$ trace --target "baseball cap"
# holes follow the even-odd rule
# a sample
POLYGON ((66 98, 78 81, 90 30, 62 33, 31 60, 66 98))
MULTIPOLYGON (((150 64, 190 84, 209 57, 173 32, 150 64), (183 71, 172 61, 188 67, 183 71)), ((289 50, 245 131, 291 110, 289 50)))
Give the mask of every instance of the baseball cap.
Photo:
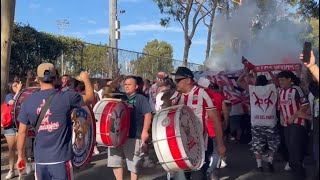
POLYGON ((178 76, 176 75, 192 78, 193 80, 194 76, 191 70, 186 67, 178 67, 176 72, 175 73, 171 73, 171 75, 178 76))
POLYGON ((200 77, 197 83, 198 83, 199 86, 206 88, 208 88, 211 83, 210 80, 204 77, 200 77))
POLYGON ((54 65, 50 63, 44 63, 40 64, 37 68, 37 76, 41 78, 44 78, 45 77, 45 73, 49 73, 47 74, 51 76, 51 77, 55 77, 56 75, 56 71, 54 65))
POLYGON ((158 73, 157 74, 156 81, 156 85, 159 87, 167 85, 166 84, 166 80, 168 79, 168 75, 164 72, 160 72, 158 73))

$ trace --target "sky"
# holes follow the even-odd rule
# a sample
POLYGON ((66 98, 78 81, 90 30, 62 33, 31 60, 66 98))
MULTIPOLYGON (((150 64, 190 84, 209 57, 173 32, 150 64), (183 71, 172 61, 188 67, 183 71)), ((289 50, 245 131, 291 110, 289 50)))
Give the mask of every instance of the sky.
MULTIPOLYGON (((15 22, 28 24, 36 29, 36 30, 56 34, 62 34, 68 36, 73 36, 90 43, 97 43, 108 44, 108 16, 109 0, 54 0, 17 0, 15 11, 15 22), (64 30, 58 29, 57 20, 63 20, 67 19, 70 23, 68 27, 64 30)), ((174 59, 182 60, 184 44, 183 33, 181 26, 175 22, 171 22, 168 28, 164 28, 159 25, 160 18, 164 17, 160 12, 156 4, 151 0, 118 0, 118 10, 125 10, 125 13, 118 16, 121 25, 120 29, 121 35, 121 39, 119 40, 118 47, 124 49, 141 52, 146 43, 154 39, 167 42, 173 46, 174 59)), ((202 64, 205 58, 206 39, 207 33, 207 28, 200 22, 195 35, 193 39, 189 54, 188 62, 190 62, 202 64)))

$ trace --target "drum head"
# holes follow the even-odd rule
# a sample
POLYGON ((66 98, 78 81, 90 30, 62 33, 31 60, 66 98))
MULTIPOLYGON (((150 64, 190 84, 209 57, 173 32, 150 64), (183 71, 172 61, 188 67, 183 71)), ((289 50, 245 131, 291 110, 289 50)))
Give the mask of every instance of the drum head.
POLYGON ((160 163, 164 169, 168 172, 176 172, 182 170, 194 170, 198 169, 202 166, 204 159, 205 152, 204 147, 204 141, 201 128, 201 123, 190 108, 184 105, 178 105, 158 111, 153 120, 152 128, 153 138, 153 142, 156 153, 160 163))
POLYGON ((116 101, 112 100, 107 100, 103 99, 105 100, 100 101, 95 105, 94 110, 94 114, 97 121, 97 143, 100 145, 116 147, 123 145, 126 140, 128 136, 129 129, 130 123, 130 116, 129 107, 123 102, 116 101))
POLYGON ((91 159, 93 151, 96 141, 96 136, 95 138, 96 132, 96 123, 93 114, 92 110, 88 107, 86 106, 82 106, 84 107, 74 109, 71 114, 71 119, 73 123, 72 146, 74 154, 72 161, 73 165, 78 168, 87 164, 91 159))
POLYGON ((178 143, 180 147, 183 146, 184 151, 182 151, 183 156, 187 157, 189 158, 187 162, 186 162, 191 169, 197 169, 201 167, 203 163, 204 151, 205 153, 204 139, 202 133, 202 127, 201 120, 199 120, 193 112, 190 107, 186 106, 183 106, 180 110, 180 114, 176 114, 176 118, 180 120, 175 122, 176 126, 176 132, 181 135, 181 139, 178 139, 178 143))
MULTIPOLYGON (((12 112, 12 120, 18 130, 19 126, 19 121, 17 119, 19 113, 21 108, 21 104, 22 104, 25 98, 33 94, 34 92, 39 90, 39 88, 26 88, 19 92, 16 98, 16 102, 15 100, 13 105, 12 112)), ((30 136, 35 136, 35 135, 31 128, 29 128, 27 135, 30 136)))

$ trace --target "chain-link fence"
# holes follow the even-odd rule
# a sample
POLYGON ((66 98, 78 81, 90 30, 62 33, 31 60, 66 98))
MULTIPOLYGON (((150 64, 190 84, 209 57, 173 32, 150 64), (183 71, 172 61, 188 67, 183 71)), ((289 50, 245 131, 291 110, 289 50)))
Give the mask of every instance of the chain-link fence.
MULTIPOLYGON (((120 74, 127 75, 138 75, 144 78, 149 79, 153 79, 158 72, 163 71, 169 73, 173 71, 178 67, 182 65, 182 61, 177 60, 165 57, 161 57, 147 54, 139 52, 131 51, 123 49, 106 47, 106 45, 89 44, 85 44, 82 49, 73 51, 72 53, 64 54, 60 56, 56 59, 56 66, 61 74, 69 74, 74 75, 78 73, 80 69, 87 69, 90 73, 91 77, 96 78, 111 78, 120 74), (118 66, 116 69, 116 62, 118 62, 118 66)), ((199 71, 203 69, 203 65, 198 64, 194 63, 188 63, 187 67, 194 71, 199 71)))

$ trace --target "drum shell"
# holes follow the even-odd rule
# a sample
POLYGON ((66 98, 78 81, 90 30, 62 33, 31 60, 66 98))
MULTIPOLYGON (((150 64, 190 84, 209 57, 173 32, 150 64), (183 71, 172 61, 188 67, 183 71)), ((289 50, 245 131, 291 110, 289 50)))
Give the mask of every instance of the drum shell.
POLYGON ((153 120, 152 128, 153 142, 156 153, 160 163, 164 169, 168 172, 172 172, 194 170, 199 169, 202 165, 204 161, 204 154, 205 150, 204 141, 201 129, 201 121, 198 120, 192 110, 188 106, 182 105, 178 105, 158 111, 153 120))
POLYGON ((93 110, 94 112, 95 118, 97 122, 96 131, 97 132, 96 137, 97 144, 110 147, 116 147, 120 146, 124 144, 128 136, 130 124, 130 110, 126 103, 120 101, 110 99, 106 100, 102 100, 96 103, 93 110))
MULTIPOLYGON (((27 88, 20 91, 16 97, 16 100, 14 102, 11 114, 12 114, 12 120, 18 130, 19 127, 19 122, 17 118, 20 111, 21 105, 26 97, 27 97, 31 95, 35 92, 39 90, 40 89, 35 87, 33 88, 27 88)), ((31 127, 29 127, 27 132, 27 136, 32 137, 36 136, 31 127)))

